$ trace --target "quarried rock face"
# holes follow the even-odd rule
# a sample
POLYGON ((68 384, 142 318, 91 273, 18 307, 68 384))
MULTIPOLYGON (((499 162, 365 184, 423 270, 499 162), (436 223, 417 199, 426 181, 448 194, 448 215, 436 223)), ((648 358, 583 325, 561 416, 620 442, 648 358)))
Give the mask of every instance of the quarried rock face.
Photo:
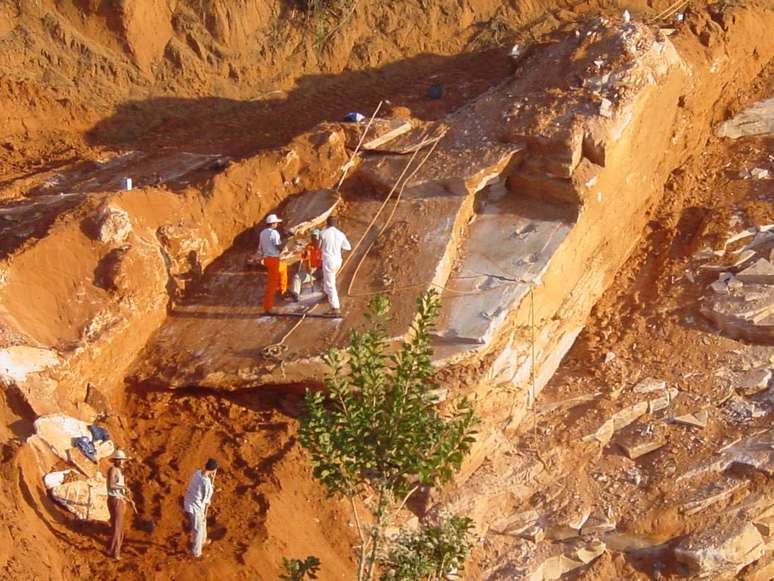
POLYGON ((3 382, 17 387, 38 415, 62 411, 78 417, 93 417, 96 411, 86 400, 89 393, 102 393, 101 409, 120 397, 126 369, 165 318, 170 300, 228 247, 237 236, 261 220, 269 210, 291 193, 309 188, 331 186, 348 158, 342 133, 323 131, 302 136, 287 146, 232 165, 212 179, 206 192, 187 190, 181 193, 149 187, 123 192, 75 194, 77 201, 65 208, 40 239, 31 239, 2 260, 3 279, 0 289, 1 326, 9 343, 0 354, 0 366, 6 365, 3 382))
MULTIPOLYGON (((380 293, 392 294, 397 308, 387 331, 396 338, 405 335, 412 320, 414 298, 429 287, 440 290, 444 302, 436 339, 436 362, 441 367, 476 366, 488 407, 504 397, 501 413, 510 413, 514 387, 520 395, 531 375, 531 336, 535 344, 535 392, 545 383, 582 328, 586 316, 633 245, 644 223, 644 210, 657 200, 661 190, 652 186, 654 173, 662 162, 660 155, 641 156, 641 150, 660 151, 673 135, 672 123, 653 124, 644 113, 654 107, 674 112, 688 79, 686 66, 668 40, 640 24, 595 25, 581 41, 571 36, 526 61, 512 78, 444 119, 445 132, 412 155, 370 154, 354 175, 355 186, 345 190, 340 223, 357 247, 339 278, 347 316, 339 323, 309 319, 281 343, 281 360, 246 356, 261 353, 287 326, 285 321, 258 319, 261 286, 237 290, 246 320, 214 321, 225 314, 222 308, 193 302, 167 323, 149 346, 138 376, 174 386, 199 385, 229 390, 264 383, 318 382, 324 369, 318 357, 323 347, 346 345, 350 331, 360 325, 370 296, 380 293), (546 89, 545 69, 561 71, 550 90, 546 89), (584 140, 593 142, 598 154, 587 154, 584 140), (372 191, 394 196, 385 204, 372 191), (609 103, 601 112, 600 99, 609 103), (245 332, 228 332, 237 326, 245 332)), ((215 272, 207 295, 223 292, 215 272)), ((527 398, 514 408, 519 415, 527 398)))

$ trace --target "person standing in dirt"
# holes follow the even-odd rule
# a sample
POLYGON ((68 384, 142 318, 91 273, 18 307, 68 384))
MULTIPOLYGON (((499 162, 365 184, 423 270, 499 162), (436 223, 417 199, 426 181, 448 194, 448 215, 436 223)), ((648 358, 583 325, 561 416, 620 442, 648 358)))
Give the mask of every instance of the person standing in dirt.
POLYGON ((207 513, 214 491, 214 482, 218 467, 216 459, 209 458, 206 463, 203 470, 197 470, 191 479, 184 501, 184 511, 187 515, 191 539, 191 552, 194 558, 201 558, 204 545, 208 544, 207 537, 207 513))
POLYGON ((283 221, 274 214, 270 214, 266 220, 267 227, 261 231, 259 239, 259 252, 267 272, 267 280, 263 302, 264 314, 271 314, 274 304, 275 295, 278 289, 284 294, 287 290, 287 268, 281 260, 280 255, 283 247, 279 230, 279 224, 283 221))
POLYGON ((327 228, 321 233, 321 241, 323 277, 323 287, 333 313, 338 315, 340 311, 340 303, 336 286, 336 276, 343 263, 342 251, 351 251, 351 246, 345 234, 337 228, 338 222, 336 218, 332 216, 327 219, 327 228))
POLYGON ((128 460, 126 454, 121 450, 116 450, 111 457, 113 464, 108 471, 107 486, 107 500, 112 534, 107 553, 116 560, 120 560, 121 549, 124 537, 124 522, 127 508, 129 491, 126 485, 123 470, 124 463, 128 460))

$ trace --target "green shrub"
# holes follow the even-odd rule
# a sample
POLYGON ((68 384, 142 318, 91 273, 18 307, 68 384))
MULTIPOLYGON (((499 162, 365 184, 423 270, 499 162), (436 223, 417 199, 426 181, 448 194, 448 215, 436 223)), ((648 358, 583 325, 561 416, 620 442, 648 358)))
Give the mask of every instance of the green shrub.
POLYGON ((300 440, 309 453, 315 477, 323 483, 331 495, 343 495, 350 499, 360 537, 358 580, 371 580, 384 547, 384 528, 421 485, 436 485, 449 481, 472 446, 476 420, 469 402, 463 398, 445 418, 436 409, 431 392, 438 387, 433 381, 432 353, 430 333, 440 308, 438 292, 430 291, 417 298, 417 315, 406 340, 395 353, 389 354, 384 325, 391 305, 385 297, 377 297, 371 301, 369 319, 372 327, 364 332, 353 332, 348 353, 332 349, 324 358, 334 373, 325 380, 326 392, 306 392, 307 412, 301 423, 300 440), (357 512, 358 498, 374 516, 372 524, 363 524, 357 512))

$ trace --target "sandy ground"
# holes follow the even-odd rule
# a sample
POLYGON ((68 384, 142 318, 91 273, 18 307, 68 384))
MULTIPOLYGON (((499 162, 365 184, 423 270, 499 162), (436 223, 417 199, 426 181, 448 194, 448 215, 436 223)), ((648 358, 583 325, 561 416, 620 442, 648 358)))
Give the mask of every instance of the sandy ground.
MULTIPOLYGON (((740 354, 752 348, 718 335, 697 311, 704 278, 691 284, 684 272, 697 266, 696 251, 719 244, 730 231, 774 221, 770 182, 739 179, 739 169, 771 165, 772 139, 748 139, 733 143, 712 138, 670 181, 665 201, 652 217, 644 238, 596 309, 582 335, 537 403, 537 408, 583 394, 600 392, 600 399, 568 411, 553 411, 525 424, 513 445, 527 455, 537 448, 556 458, 555 476, 562 479, 572 469, 579 475, 577 490, 584 500, 617 515, 620 529, 667 543, 718 518, 716 510, 685 519, 672 506, 685 491, 672 481, 676 469, 710 458, 721 445, 771 424, 771 408, 763 416, 741 423, 718 402, 727 388, 721 370, 735 371, 740 354), (704 431, 661 423, 657 424, 668 445, 635 461, 626 459, 615 441, 597 455, 578 445, 578 439, 630 401, 629 387, 648 376, 661 379, 681 390, 670 414, 708 408, 711 420, 704 431)), ((322 579, 351 579, 353 531, 347 505, 325 498, 324 491, 313 480, 296 440, 299 399, 296 394, 269 390, 228 394, 183 390, 172 393, 129 384, 124 408, 109 420, 109 428, 137 459, 126 472, 139 504, 127 540, 125 561, 115 564, 101 554, 107 535, 106 527, 76 524, 46 498, 35 497, 36 486, 23 478, 34 471, 34 460, 19 448, 19 440, 31 434, 30 411, 9 393, 3 393, 0 507, 8 516, 0 530, 0 571, 9 578, 235 579, 276 577, 282 556, 318 555, 324 563, 322 579), (179 499, 189 476, 211 454, 224 463, 210 520, 212 542, 202 563, 186 558, 179 499)), ((500 50, 440 58, 417 58, 404 66, 330 80, 314 90, 279 102, 200 102, 181 117, 172 115, 145 134, 127 133, 119 116, 99 130, 116 136, 108 149, 115 155, 118 141, 144 152, 173 156, 186 152, 242 157, 281 143, 325 118, 337 118, 351 109, 369 111, 385 94, 420 118, 436 119, 508 74, 509 62, 500 50), (432 82, 450 87, 441 103, 424 97, 432 82), (208 131, 200 131, 201 120, 207 119, 208 131)), ((29 192, 34 199, 52 169, 70 171, 73 185, 80 179, 76 165, 104 154, 104 146, 67 144, 63 153, 31 160, 20 150, 7 148, 11 169, 0 178, 1 197, 16 199, 29 192)), ((213 265, 203 285, 187 299, 194 305, 214 300, 231 308, 257 305, 262 277, 244 269, 244 257, 254 242, 248 235, 213 265), (221 296, 219 289, 236 278, 236 291, 221 296)), ((612 551, 576 576, 588 579, 648 578, 659 559, 612 551)), ((488 538, 477 548, 468 579, 495 568, 504 551, 515 551, 509 540, 488 538)), ((734 110, 773 92, 771 68, 750 93, 740 96, 734 110)), ((752 474, 745 490, 731 500, 753 493, 774 494, 771 481, 752 474)), ((185 180, 204 184, 216 170, 196 168, 185 180)), ((670 561, 658 566, 669 577, 682 572, 670 561)), ((236 333, 250 318, 222 323, 236 333)), ((179 103, 159 103, 158 112, 177 110, 179 103)), ((69 209, 64 205, 50 209, 50 219, 69 209)), ((4 238, 4 248, 19 241, 4 238)), ((110 180, 126 172, 117 169, 110 180)))

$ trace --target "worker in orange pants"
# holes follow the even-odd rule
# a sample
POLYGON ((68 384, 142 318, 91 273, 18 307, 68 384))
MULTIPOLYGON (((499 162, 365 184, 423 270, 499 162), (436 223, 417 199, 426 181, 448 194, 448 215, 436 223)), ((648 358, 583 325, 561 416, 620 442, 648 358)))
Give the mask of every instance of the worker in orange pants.
POLYGON ((280 260, 279 269, 279 277, 280 275, 279 286, 280 294, 284 296, 288 293, 288 265, 284 260, 280 260))
POLYGON ((264 257, 263 263, 267 271, 267 280, 263 304, 263 308, 266 313, 270 313, 273 308, 276 293, 278 289, 282 295, 286 295, 288 288, 287 263, 278 257, 264 257))
POLYGON ((259 246, 259 252, 263 259, 263 263, 267 271, 267 280, 263 304, 264 313, 269 315, 272 311, 276 292, 280 290, 283 294, 287 292, 287 265, 280 257, 282 246, 281 238, 278 230, 281 220, 274 214, 270 214, 266 220, 267 227, 260 233, 259 246))

